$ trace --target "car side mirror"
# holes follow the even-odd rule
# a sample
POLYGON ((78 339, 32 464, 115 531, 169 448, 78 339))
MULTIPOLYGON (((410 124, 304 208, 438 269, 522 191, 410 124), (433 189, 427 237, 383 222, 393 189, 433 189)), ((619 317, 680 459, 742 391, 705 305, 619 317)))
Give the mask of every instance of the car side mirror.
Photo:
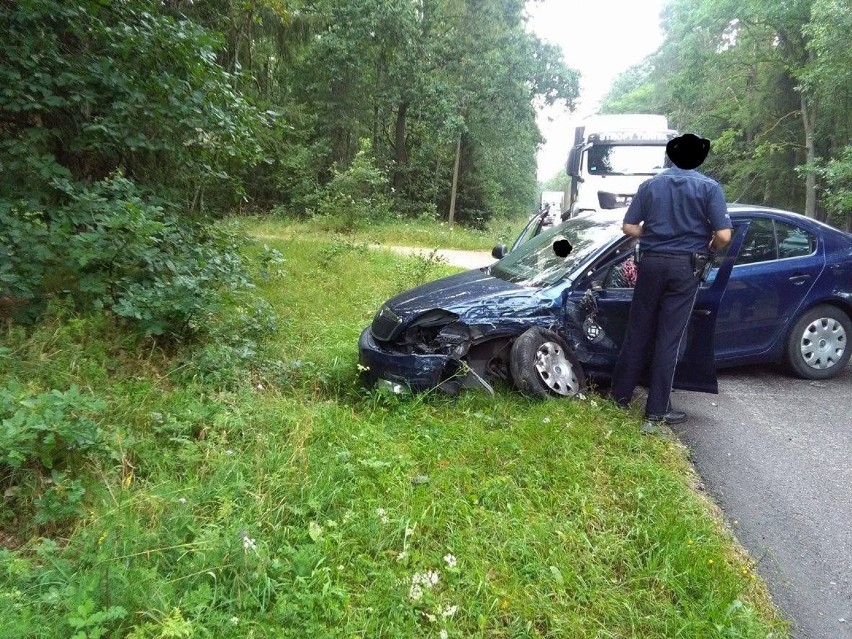
POLYGON ((491 254, 495 259, 502 259, 508 252, 507 248, 505 244, 498 244, 493 247, 491 254))
POLYGON ((598 309, 597 304, 597 298, 596 291, 593 287, 592 289, 587 289, 579 303, 580 308, 587 316, 596 314, 598 309))

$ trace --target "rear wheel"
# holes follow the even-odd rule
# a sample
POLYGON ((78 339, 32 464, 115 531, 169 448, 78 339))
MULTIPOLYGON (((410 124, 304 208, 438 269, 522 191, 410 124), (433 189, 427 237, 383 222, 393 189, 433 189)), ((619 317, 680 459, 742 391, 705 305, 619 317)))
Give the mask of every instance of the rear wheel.
POLYGON ((787 340, 786 351, 787 362, 794 373, 800 377, 807 379, 827 379, 840 373, 846 365, 852 353, 849 342, 852 337, 852 321, 843 311, 833 306, 824 305, 813 308, 800 317, 794 326, 787 340))
POLYGON ((523 392, 542 397, 572 397, 586 390, 586 385, 583 370, 578 360, 562 338, 555 332, 535 327, 529 329, 517 338, 512 346, 509 365, 512 380, 517 388, 523 392))

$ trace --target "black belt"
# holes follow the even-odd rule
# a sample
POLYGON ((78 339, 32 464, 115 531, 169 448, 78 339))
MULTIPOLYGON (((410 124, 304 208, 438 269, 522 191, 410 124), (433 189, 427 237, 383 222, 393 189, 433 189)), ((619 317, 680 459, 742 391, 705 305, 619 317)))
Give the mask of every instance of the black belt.
POLYGON ((645 251, 642 253, 642 257, 650 257, 668 259, 691 259, 693 253, 673 253, 650 251, 645 251))

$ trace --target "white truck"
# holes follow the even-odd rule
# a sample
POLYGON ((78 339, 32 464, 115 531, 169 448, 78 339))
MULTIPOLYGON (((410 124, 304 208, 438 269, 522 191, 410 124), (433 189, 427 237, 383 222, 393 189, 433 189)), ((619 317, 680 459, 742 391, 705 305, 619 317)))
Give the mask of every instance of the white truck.
POLYGON ((542 191, 540 198, 540 202, 538 214, 543 216, 543 228, 549 228, 561 221, 561 217, 564 197, 563 191, 542 191))
POLYGON ((647 114, 620 114, 616 115, 597 115, 587 118, 575 128, 574 144, 569 153, 567 168, 571 183, 562 203, 562 219, 567 219, 580 213, 628 205, 642 183, 668 166, 665 150, 667 142, 677 136, 677 132, 669 128, 666 116, 647 114))
POLYGON ((542 191, 540 198, 540 210, 544 210, 545 207, 551 208, 561 213, 563 204, 564 195, 562 191, 542 191))

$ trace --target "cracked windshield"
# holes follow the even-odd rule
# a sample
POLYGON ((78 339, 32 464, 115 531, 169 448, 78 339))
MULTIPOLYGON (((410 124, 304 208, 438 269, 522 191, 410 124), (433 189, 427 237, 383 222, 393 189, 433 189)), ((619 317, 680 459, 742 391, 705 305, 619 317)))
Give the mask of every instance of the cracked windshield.
POLYGON ((619 236, 618 228, 611 223, 605 225, 599 220, 591 219, 582 220, 576 219, 543 233, 522 245, 492 267, 490 273, 495 277, 524 286, 538 287, 549 286, 560 281, 599 247, 619 236))

